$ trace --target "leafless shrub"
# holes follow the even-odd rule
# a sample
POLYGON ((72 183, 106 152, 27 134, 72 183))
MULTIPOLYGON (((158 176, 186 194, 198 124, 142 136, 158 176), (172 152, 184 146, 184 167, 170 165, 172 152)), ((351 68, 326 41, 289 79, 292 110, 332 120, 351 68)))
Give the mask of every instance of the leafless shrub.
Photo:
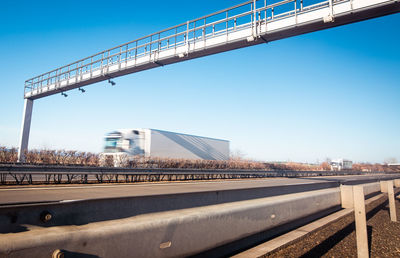
POLYGON ((17 149, 15 148, 8 148, 1 146, 0 147, 0 163, 13 163, 17 162, 17 149))
POLYGON ((129 158, 128 155, 124 154, 122 154, 114 156, 114 166, 119 167, 128 167, 129 163, 128 162, 129 158))
MULTIPOLYGON (((119 155, 114 158, 113 155, 107 155, 84 152, 60 150, 34 150, 26 151, 25 155, 26 163, 33 164, 56 165, 95 166, 100 166, 113 167, 116 165, 123 167, 136 168, 168 168, 197 169, 227 169, 266 170, 281 171, 279 170, 314 171, 325 171, 330 170, 329 163, 325 162, 318 165, 314 165, 291 162, 285 163, 270 163, 247 160, 240 156, 236 156, 226 161, 177 159, 166 158, 146 157, 141 156, 129 157, 125 155, 119 155)), ((380 171, 389 172, 400 172, 400 166, 393 166, 378 164, 361 163, 353 165, 353 170, 357 171, 372 172, 380 171)), ((0 163, 17 163, 17 148, 8 148, 0 146, 0 163)))
POLYGON ((112 156, 104 156, 104 166, 109 167, 114 167, 114 157, 112 156))
MULTIPOLYGON (((68 165, 91 166, 99 166, 99 155, 94 153, 86 152, 71 151, 59 150, 46 150, 48 149, 38 150, 35 149, 25 152, 25 163, 34 164, 57 165, 68 165)), ((0 163, 17 163, 17 148, 8 148, 0 146, 0 163)))

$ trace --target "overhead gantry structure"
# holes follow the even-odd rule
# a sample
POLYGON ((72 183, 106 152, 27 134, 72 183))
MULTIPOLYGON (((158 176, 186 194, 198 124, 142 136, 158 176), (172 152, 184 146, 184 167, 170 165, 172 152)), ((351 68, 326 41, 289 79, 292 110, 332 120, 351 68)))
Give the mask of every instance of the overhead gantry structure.
POLYGON ((33 101, 40 98, 67 91, 88 85, 98 82, 133 73, 195 58, 268 42, 315 31, 399 12, 400 4, 397 0, 330 0, 326 1, 312 0, 286 0, 282 1, 252 0, 178 25, 98 53, 27 80, 25 84, 24 96, 25 100, 18 155, 18 162, 24 162, 24 153, 27 149, 30 129, 33 101))

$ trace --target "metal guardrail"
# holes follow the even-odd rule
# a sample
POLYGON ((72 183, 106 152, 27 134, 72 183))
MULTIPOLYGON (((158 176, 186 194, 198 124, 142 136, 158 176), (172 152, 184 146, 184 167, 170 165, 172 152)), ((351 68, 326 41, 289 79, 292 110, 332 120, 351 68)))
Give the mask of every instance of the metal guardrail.
POLYGON ((27 184, 44 183, 48 184, 53 183, 57 184, 64 183, 121 183, 144 182, 173 181, 200 180, 213 180, 262 178, 275 177, 299 177, 322 176, 357 175, 366 174, 358 171, 277 171, 255 170, 211 170, 197 169, 143 168, 117 168, 95 167, 46 166, 19 165, 0 165, 0 184, 27 184))
MULTIPOLYGON (((343 203, 341 187, 330 187, 325 189, 296 191, 287 194, 270 196, 267 191, 261 191, 265 196, 251 196, 245 199, 220 201, 220 196, 224 191, 212 194, 213 198, 203 198, 210 193, 203 192, 195 197, 190 194, 173 195, 173 199, 157 195, 148 198, 134 197, 130 198, 68 201, 64 202, 27 205, 6 206, 0 208, 0 255, 25 256, 34 256, 43 257, 59 253, 74 256, 125 257, 134 255, 140 257, 179 257, 196 255, 201 256, 227 256, 251 246, 276 235, 305 224, 339 210, 343 203), (205 200, 212 200, 213 204, 183 207, 186 203, 201 202, 205 200), (161 212, 157 212, 164 207, 169 207, 161 212), (178 206, 171 208, 171 202, 178 206)), ((362 186, 370 190, 366 192, 377 193, 381 190, 379 183, 362 186)), ((243 188, 228 192, 226 196, 244 196, 243 188)))
POLYGON ((286 0, 277 2, 270 0, 251 0, 237 5, 169 28, 138 39, 98 53, 32 78, 25 81, 25 98, 28 93, 32 93, 29 97, 34 97, 34 95, 40 93, 42 88, 47 86, 54 85, 53 91, 58 92, 62 91, 62 87, 68 86, 70 78, 89 80, 99 75, 93 75, 93 71, 101 71, 100 76, 104 76, 106 80, 112 77, 107 76, 110 66, 114 65, 118 65, 118 71, 122 69, 127 69, 128 61, 134 60, 133 68, 137 65, 136 61, 142 57, 149 56, 148 62, 157 63, 158 52, 174 49, 174 55, 178 55, 177 48, 183 46, 195 45, 198 42, 221 35, 227 35, 231 32, 251 28, 256 36, 262 25, 284 18, 297 15, 301 13, 319 9, 333 4, 337 2, 342 2, 347 0, 326 1, 298 0, 286 0), (67 81, 67 85, 60 86, 62 81, 67 81), (40 90, 33 94, 33 90, 40 90), (120 66, 125 63, 123 68, 120 66), (84 79, 82 75, 86 75, 84 79))

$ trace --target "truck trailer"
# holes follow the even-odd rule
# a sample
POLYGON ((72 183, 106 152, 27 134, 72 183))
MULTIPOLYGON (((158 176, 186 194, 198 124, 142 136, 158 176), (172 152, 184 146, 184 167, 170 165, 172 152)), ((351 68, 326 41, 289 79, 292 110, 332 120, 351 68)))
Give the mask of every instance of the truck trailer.
POLYGON ((179 133, 153 129, 136 128, 138 129, 119 129, 105 135, 104 155, 121 155, 164 158, 185 159, 220 160, 229 160, 229 141, 225 140, 179 133))

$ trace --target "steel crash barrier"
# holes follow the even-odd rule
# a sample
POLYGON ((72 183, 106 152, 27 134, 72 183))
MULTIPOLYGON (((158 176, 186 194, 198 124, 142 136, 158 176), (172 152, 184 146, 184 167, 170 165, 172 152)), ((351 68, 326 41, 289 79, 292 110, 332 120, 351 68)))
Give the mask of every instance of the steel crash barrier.
POLYGON ((48 166, 18 165, 0 165, 0 184, 14 184, 18 185, 27 184, 38 184, 42 183, 49 184, 59 184, 64 183, 68 184, 75 183, 122 183, 145 182, 174 181, 199 180, 208 180, 243 179, 277 177, 299 177, 353 175, 359 175, 363 172, 355 171, 276 171, 254 170, 235 170, 227 169, 213 170, 191 169, 169 169, 155 168, 151 169, 145 168, 115 168, 93 167, 48 166))
MULTIPOLYGON (((92 213, 80 214, 78 207, 93 205, 94 200, 50 204, 12 205, 0 207, 0 256, 13 257, 50 257, 54 255, 84 255, 92 257, 180 257, 199 254, 212 254, 227 255, 222 247, 228 248, 230 253, 253 244, 256 238, 258 242, 261 236, 273 236, 341 209, 351 209, 356 215, 357 235, 357 246, 365 246, 365 237, 362 232, 365 225, 365 209, 363 210, 364 197, 384 193, 389 199, 392 220, 397 220, 393 209, 395 193, 399 193, 400 179, 358 185, 328 186, 324 189, 304 188, 278 195, 253 196, 248 199, 227 199, 222 203, 211 202, 206 205, 182 207, 177 206, 164 210, 150 210, 126 217, 91 220, 87 218, 96 213, 96 208, 92 213)), ((102 207, 107 206, 109 209, 116 205, 115 200, 102 200, 102 207)), ((201 197, 185 196, 180 201, 205 200, 201 197)), ((138 210, 141 205, 125 205, 124 209, 138 210)), ((150 198, 141 203, 151 202, 150 198)), ((175 194, 174 199, 180 199, 175 194)), ((159 206, 149 204, 149 207, 159 206)), ((360 252, 366 252, 361 247, 360 252)), ((172 195, 167 198, 173 200, 172 195)))

